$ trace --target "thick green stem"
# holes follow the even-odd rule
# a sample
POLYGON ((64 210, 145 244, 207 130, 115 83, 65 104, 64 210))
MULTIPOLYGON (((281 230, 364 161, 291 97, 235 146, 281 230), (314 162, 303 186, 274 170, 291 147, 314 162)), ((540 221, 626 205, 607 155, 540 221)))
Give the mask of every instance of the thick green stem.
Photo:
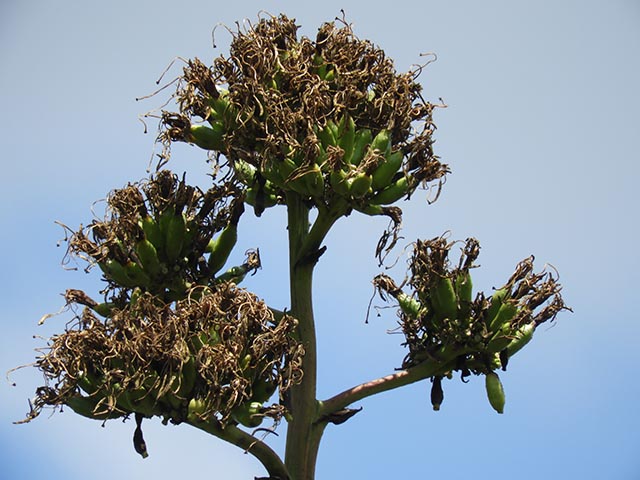
POLYGON ((285 459, 286 466, 293 480, 313 480, 317 455, 324 425, 318 422, 318 402, 316 398, 317 369, 316 346, 316 339, 312 299, 312 286, 313 270, 318 259, 322 253, 321 244, 332 225, 345 212, 340 208, 320 211, 312 228, 309 224, 309 208, 297 194, 290 193, 287 198, 289 245, 291 313, 298 321, 297 336, 304 346, 305 350, 302 366, 303 378, 301 383, 291 388, 289 392, 289 406, 292 416, 288 426, 285 459))
POLYGON ((291 313, 298 320, 297 337, 303 343, 305 350, 302 367, 304 373, 302 382, 289 391, 289 406, 292 416, 288 426, 285 459, 285 463, 293 480, 312 479, 315 466, 315 461, 319 440, 312 445, 312 437, 313 423, 317 417, 316 386, 316 342, 312 300, 312 277, 315 260, 307 256, 313 252, 303 248, 309 234, 309 209, 296 194, 289 194, 287 203, 288 211, 291 313))
MULTIPOLYGON (((228 426, 222 429, 217 421, 208 423, 189 421, 193 425, 238 446, 255 456, 266 468, 271 478, 286 480, 313 480, 319 447, 323 432, 332 415, 351 404, 375 394, 396 388, 449 371, 453 368, 453 353, 438 361, 429 359, 412 368, 353 387, 323 402, 319 402, 316 397, 317 375, 316 337, 312 299, 313 269, 323 252, 322 243, 336 220, 348 212, 348 205, 338 202, 327 208, 320 208, 314 223, 310 225, 310 208, 296 193, 288 193, 287 198, 290 274, 291 315, 298 320, 296 335, 306 350, 302 363, 303 377, 301 383, 292 387, 287 393, 287 404, 291 414, 287 432, 285 459, 284 463, 268 446, 254 437, 234 426, 228 426)), ((274 311, 275 316, 281 316, 284 312, 274 311)))

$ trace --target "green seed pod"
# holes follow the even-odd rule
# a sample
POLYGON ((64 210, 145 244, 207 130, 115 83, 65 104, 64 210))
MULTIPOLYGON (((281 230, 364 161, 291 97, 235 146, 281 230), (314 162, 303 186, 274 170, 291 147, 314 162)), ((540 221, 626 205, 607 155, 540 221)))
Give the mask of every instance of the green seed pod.
POLYGON ((188 361, 183 364, 181 374, 180 384, 178 389, 177 394, 180 399, 186 399, 191 397, 195 385, 197 374, 196 366, 194 358, 190 357, 188 361))
POLYGON ((332 144, 338 146, 339 131, 338 126, 331 118, 327 122, 326 126, 329 128, 331 137, 335 139, 335 143, 332 144))
POLYGON ((327 82, 331 82, 335 79, 336 73, 335 69, 331 67, 327 67, 326 73, 324 76, 323 80, 327 82))
POLYGON ((203 415, 206 410, 206 403, 201 399, 196 398, 192 398, 189 402, 188 406, 187 415, 187 420, 190 422, 199 422, 204 420, 203 415))
POLYGON ((160 233, 163 237, 163 241, 166 242, 166 238, 169 224, 172 218, 175 214, 175 208, 173 205, 169 205, 159 214, 159 218, 157 220, 158 228, 160 233))
POLYGON ((107 279, 124 288, 132 288, 138 285, 128 276, 128 275, 123 265, 116 260, 109 259, 104 262, 99 262, 98 264, 107 279))
POLYGON ((459 318, 468 318, 472 301, 473 289, 472 279, 469 270, 464 271, 460 271, 456 277, 455 282, 455 288, 458 299, 459 307, 459 318))
POLYGON ((116 401, 117 408, 125 412, 130 413, 135 412, 135 406, 130 402, 129 397, 126 390, 124 390, 120 384, 116 383, 114 386, 114 392, 117 398, 116 401))
POLYGON ((251 400, 255 402, 263 403, 268 401, 275 392, 277 388, 277 384, 272 381, 265 379, 258 378, 254 382, 252 386, 252 396, 251 400))
POLYGON ((100 389, 101 383, 100 379, 96 376, 88 372, 85 372, 77 377, 77 384, 83 391, 89 395, 93 395, 100 389))
POLYGON ((236 178, 247 187, 251 187, 255 184, 256 168, 252 165, 241 159, 236 159, 233 163, 233 167, 236 178))
POLYGON ((387 129, 383 129, 374 137, 369 148, 373 151, 377 151, 377 153, 382 155, 386 157, 388 155, 391 145, 391 140, 390 133, 387 129))
POLYGON ((304 174, 301 178, 304 182, 305 188, 309 196, 316 198, 321 198, 324 193, 324 177, 322 171, 318 165, 314 165, 310 171, 304 174))
POLYGON ((404 156, 402 152, 398 150, 387 155, 385 160, 376 167, 372 174, 372 187, 374 191, 379 191, 384 189, 390 185, 394 176, 400 170, 404 156))
POLYGON ((142 290, 138 287, 135 287, 131 293, 130 296, 129 303, 129 307, 131 308, 135 307, 136 304, 138 300, 142 294, 142 290))
POLYGON ((125 265, 124 269, 127 276, 135 286, 139 286, 148 290, 152 284, 151 279, 149 275, 140 265, 134 262, 130 261, 125 265))
POLYGON ((275 76, 271 78, 267 83, 270 89, 277 91, 278 91, 279 87, 278 88, 278 83, 275 76))
POLYGON ((370 191, 372 182, 372 177, 365 173, 360 173, 355 176, 346 180, 349 187, 349 193, 352 197, 357 199, 365 196, 370 191))
POLYGON ((188 138, 189 142, 193 143, 199 147, 206 150, 220 151, 224 151, 224 144, 223 139, 225 131, 224 126, 221 122, 214 122, 210 127, 203 125, 191 125, 188 138))
POLYGON ((304 197, 310 197, 311 195, 309 190, 308 181, 303 178, 308 174, 308 167, 303 167, 299 170, 294 171, 286 181, 285 185, 285 189, 295 192, 299 194, 304 197), (304 168, 304 171, 300 170, 303 168, 304 168))
POLYGON ((232 267, 219 276, 215 278, 215 283, 229 282, 233 282, 237 285, 241 283, 244 279, 246 275, 250 270, 246 264, 241 265, 232 267))
POLYGON ((496 333, 505 327, 507 327, 518 311, 518 306, 516 302, 512 300, 509 300, 504 302, 498 311, 498 312, 488 326, 490 332, 496 333))
POLYGON ((286 156, 282 161, 278 163, 279 168, 280 170, 280 174, 283 178, 285 180, 285 184, 294 171, 300 166, 296 161, 296 157, 291 158, 286 156))
POLYGON ((352 117, 346 113, 345 113, 338 127, 339 135, 338 140, 338 144, 344 152, 343 160, 345 164, 351 163, 352 156, 353 156, 355 140, 355 123, 352 117))
POLYGON ((511 356, 515 354, 531 341, 536 327, 535 322, 531 322, 520 327, 516 332, 513 339, 506 347, 508 355, 511 356))
POLYGON ((488 399, 491 405, 497 413, 501 414, 504 412, 505 400, 505 395, 503 387, 499 377, 495 372, 491 372, 485 375, 485 385, 488 399))
POLYGON ((406 195, 409 191, 410 183, 408 178, 404 174, 401 177, 382 190, 375 194, 371 199, 371 204, 382 205, 388 205, 396 202, 406 195))
POLYGON ((416 299, 410 296, 403 292, 400 292, 395 295, 395 297, 401 309, 405 314, 414 319, 418 317, 422 308, 421 303, 416 299))
POLYGON ((358 166, 362 160, 367 149, 371 143, 373 139, 373 135, 370 129, 361 129, 355 132, 354 146, 352 155, 350 159, 350 163, 355 166, 358 166))
POLYGON ((251 362, 252 358, 250 354, 246 354, 240 361, 240 365, 239 365, 241 370, 246 370, 249 366, 251 362))
POLYGON ((158 407, 155 395, 153 394, 143 386, 130 388, 123 392, 121 396, 125 396, 133 412, 139 413, 145 416, 150 417, 158 413, 158 407))
POLYGON ((175 262, 179 257, 182 250, 185 239, 186 231, 186 224, 185 219, 182 213, 174 214, 169 218, 165 234, 165 251, 167 258, 170 262, 175 262))
POLYGON ((488 308, 485 313, 484 320, 485 318, 485 324, 488 326, 492 324, 497 314, 505 300, 509 294, 509 290, 505 288, 501 288, 503 289, 496 290, 490 298, 490 304, 488 308))
POLYGON ((322 147, 326 150, 330 146, 338 146, 337 130, 338 131, 336 124, 332 120, 328 120, 327 123, 323 129, 319 131, 317 135, 321 143, 322 147))
POLYGON ((210 107, 209 115, 207 120, 210 124, 214 124, 218 122, 224 122, 225 116, 225 112, 229 105, 227 99, 221 95, 215 99, 211 98, 209 102, 210 107))
POLYGON ((457 307, 457 299, 454 287, 451 278, 447 277, 440 278, 434 287, 430 289, 430 297, 434 312, 437 317, 441 319, 455 319, 457 316, 458 305, 457 307))
POLYGON ((280 188, 284 186, 286 178, 282 175, 279 161, 268 162, 260 171, 260 174, 268 181, 272 184, 280 188))
POLYGON ((124 411, 128 413, 133 413, 137 411, 137 405, 131 401, 131 394, 129 390, 122 390, 119 394, 117 400, 117 405, 119 409, 124 411))
POLYGON ((455 282, 455 286, 459 301, 472 302, 472 294, 473 288, 472 279, 469 271, 467 270, 465 271, 460 271, 457 276, 455 282))
POLYGON ((152 243, 158 253, 159 254, 164 251, 164 237, 160 231, 159 225, 153 217, 148 215, 140 220, 139 224, 143 231, 145 238, 152 243))
POLYGON ((136 254, 141 263, 142 268, 151 278, 158 276, 161 272, 162 268, 159 260, 157 251, 152 242, 145 238, 137 242, 135 249, 136 254))
POLYGON ((343 197, 348 197, 349 193, 349 186, 347 180, 348 173, 343 170, 339 169, 339 170, 332 171, 329 175, 330 186, 335 193, 343 197))
POLYGON ((496 353, 491 356, 491 359, 489 363, 489 366, 491 370, 497 370, 504 366, 503 365, 501 355, 500 353, 496 353))
POLYGON ((359 206, 354 206, 355 209, 360 212, 368 215, 371 216, 385 215, 384 207, 380 205, 375 205, 369 204, 371 205, 359 206))
POLYGON ((95 419, 94 410, 97 404, 95 400, 91 397, 86 397, 78 395, 66 399, 65 404, 69 407, 76 413, 80 415, 88 418, 95 419))
POLYGON ((262 422, 264 417, 260 415, 262 408, 262 404, 259 402, 250 402, 243 404, 233 410, 232 416, 237 422, 246 427, 251 428, 257 428, 262 422))
POLYGON ((228 126, 233 126, 235 122, 235 117, 236 113, 228 100, 228 91, 221 89, 219 91, 220 95, 215 99, 211 98, 209 102, 211 109, 210 114, 208 119, 209 123, 213 125, 217 122, 221 122, 228 126))
POLYGON ((192 345, 196 353, 205 345, 213 346, 220 343, 221 339, 219 334, 217 330, 212 325, 208 332, 204 331, 198 334, 191 337, 192 345))
POLYGON ((217 237, 211 240, 206 250, 210 255, 208 262, 210 273, 213 275, 220 271, 226 262, 237 241, 237 224, 228 224, 217 237))
POLYGON ((497 353, 505 349, 510 344, 512 340, 511 336, 499 333, 494 336, 488 343, 486 348, 487 352, 493 353, 497 353))

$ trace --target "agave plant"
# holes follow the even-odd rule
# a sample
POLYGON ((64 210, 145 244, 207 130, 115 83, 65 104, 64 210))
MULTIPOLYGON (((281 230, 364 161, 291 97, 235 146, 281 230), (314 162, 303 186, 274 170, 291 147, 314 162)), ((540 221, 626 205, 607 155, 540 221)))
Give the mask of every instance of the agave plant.
POLYGON ((555 270, 534 273, 532 256, 522 261, 504 285, 489 294, 473 290, 472 273, 481 248, 475 238, 455 243, 444 236, 412 242, 407 277, 399 284, 384 273, 372 280, 382 299, 395 304, 407 352, 396 373, 353 387, 324 400, 317 399, 315 320, 312 299, 313 271, 327 247, 322 244, 335 222, 355 212, 392 219, 375 249, 379 264, 398 241, 403 210, 396 203, 421 188, 438 192, 449 169, 433 152, 434 112, 438 106, 424 100, 418 78, 420 67, 400 74, 381 48, 358 37, 343 19, 321 25, 314 39, 299 35, 295 20, 283 16, 262 18, 254 25, 234 32, 229 55, 216 58, 210 67, 197 59, 187 60, 173 95, 176 111, 161 111, 159 142, 164 146, 163 167, 175 142, 186 142, 202 148, 214 165, 212 186, 204 192, 161 166, 149 178, 109 193, 106 216, 69 233, 69 253, 99 270, 105 285, 98 301, 81 290, 66 290, 65 300, 74 317, 63 333, 53 336, 35 363, 46 379, 37 390, 27 420, 35 418, 44 407, 67 408, 92 419, 135 418, 134 447, 143 456, 149 455, 142 434, 142 420, 158 417, 165 423, 190 424, 256 455, 272 479, 312 480, 321 437, 328 424, 342 424, 358 412, 352 404, 372 395, 419 381, 430 382, 432 408, 439 411, 444 401, 443 380, 458 372, 463 380, 470 375, 485 375, 489 403, 499 413, 504 412, 504 391, 497 372, 506 370, 509 359, 531 340, 537 327, 566 309, 555 270), (249 251, 242 265, 228 266, 246 203, 258 218, 268 208, 286 208, 288 223, 290 305, 283 311, 268 306, 263 300, 237 285, 261 267, 258 249, 249 251), (265 421, 288 423, 284 458, 251 432, 265 421), (455 245, 463 245, 458 263, 451 264, 450 253, 455 245))

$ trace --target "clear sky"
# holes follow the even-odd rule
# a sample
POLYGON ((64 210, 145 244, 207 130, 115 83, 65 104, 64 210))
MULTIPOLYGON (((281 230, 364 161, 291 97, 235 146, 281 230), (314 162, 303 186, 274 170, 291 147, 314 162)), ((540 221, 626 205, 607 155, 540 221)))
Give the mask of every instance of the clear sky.
MULTIPOLYGON (((450 479, 640 479, 639 349, 640 333, 637 286, 640 279, 638 201, 640 112, 640 4, 636 1, 396 1, 377 8, 371 1, 277 2, 150 1, 62 2, 4 0, 0 5, 0 138, 3 179, 0 191, 0 288, 2 292, 0 370, 31 362, 44 338, 63 329, 68 316, 58 316, 37 327, 38 318, 61 307, 65 288, 99 289, 98 276, 64 270, 60 264, 65 249, 55 245, 64 235, 55 219, 74 227, 91 220, 91 206, 111 189, 142 178, 152 154, 155 124, 146 136, 137 116, 159 105, 159 98, 136 103, 135 98, 154 91, 155 81, 174 57, 198 57, 207 62, 226 52, 230 38, 223 28, 216 29, 216 49, 212 48, 211 31, 216 24, 256 19, 259 9, 296 18, 303 34, 314 37, 317 27, 345 9, 357 35, 383 47, 401 72, 421 61, 420 53, 437 52, 438 61, 428 66, 421 77, 427 99, 436 102, 441 96, 449 107, 437 111, 437 152, 452 170, 438 203, 429 206, 420 194, 405 206, 405 241, 436 236, 449 229, 453 238, 477 237, 482 246, 475 282, 482 290, 501 285, 518 261, 534 253, 539 269, 548 261, 559 270, 566 300, 576 313, 561 315, 555 325, 539 329, 533 343, 513 360, 503 378, 507 399, 505 415, 497 415, 487 403, 482 379, 446 381, 442 411, 431 411, 426 381, 359 402, 364 410, 344 425, 328 427, 320 452, 317 479, 445 478, 450 479)), ((252 457, 186 426, 162 426, 159 421, 148 421, 144 432, 151 456, 143 461, 132 449, 133 422, 100 424, 69 413, 42 416, 29 425, 12 425, 28 411, 27 401, 42 380, 33 369, 24 369, 0 383, 0 478, 94 479, 197 478, 249 479, 265 473, 252 457)), ((402 361, 401 337, 386 334, 397 322, 390 309, 364 323, 376 268, 372 251, 385 222, 354 215, 340 222, 329 238, 316 278, 320 396, 328 397, 351 386, 392 372, 402 361)), ((245 285, 277 307, 287 306, 283 210, 271 209, 258 222, 248 214, 243 218, 238 256, 247 248, 259 246, 265 267, 245 285)), ((204 154, 182 144, 175 147, 171 168, 204 185, 204 154)), ((271 444, 282 452, 283 435, 271 444)))

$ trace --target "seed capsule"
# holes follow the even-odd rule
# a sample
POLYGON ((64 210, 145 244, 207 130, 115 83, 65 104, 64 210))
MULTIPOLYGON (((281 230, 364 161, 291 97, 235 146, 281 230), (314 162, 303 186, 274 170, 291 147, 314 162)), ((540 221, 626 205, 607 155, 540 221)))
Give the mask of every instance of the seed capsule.
POLYGON ((491 405, 497 413, 502 414, 504 411, 505 399, 505 395, 503 387, 499 377, 495 372, 491 372, 485 375, 485 385, 488 399, 491 405))
POLYGON ((432 384, 430 397, 434 412, 435 411, 439 411, 441 405, 444 399, 444 395, 443 390, 441 384, 442 376, 436 376, 432 378, 432 384))

